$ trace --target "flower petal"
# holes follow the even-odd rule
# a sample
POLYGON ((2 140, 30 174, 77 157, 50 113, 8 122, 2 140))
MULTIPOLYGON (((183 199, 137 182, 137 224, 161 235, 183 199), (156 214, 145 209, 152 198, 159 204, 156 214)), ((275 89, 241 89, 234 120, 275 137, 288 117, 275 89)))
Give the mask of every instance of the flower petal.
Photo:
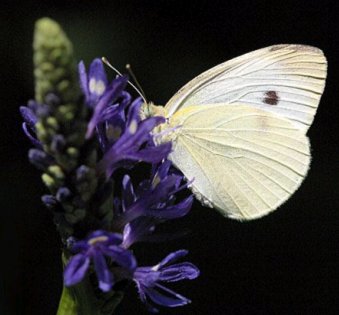
POLYGON ((123 247, 127 248, 131 246, 133 244, 137 242, 143 241, 145 236, 150 234, 154 231, 155 227, 155 221, 153 218, 145 217, 140 217, 125 225, 123 233, 123 247))
POLYGON ((132 98, 130 94, 126 91, 122 91, 120 98, 118 103, 107 107, 104 111, 103 109, 102 118, 102 120, 107 121, 105 122, 115 126, 117 122, 118 123, 121 124, 121 122, 124 122, 124 127, 126 122, 125 111, 124 113, 125 108, 129 105, 132 98))
POLYGON ((113 275, 109 270, 107 264, 103 255, 99 250, 95 250, 97 251, 93 254, 94 267, 98 278, 99 284, 99 288, 104 292, 106 292, 110 291, 113 285, 113 275))
POLYGON ((126 76, 121 76, 123 77, 119 77, 113 81, 112 82, 107 88, 105 93, 104 94, 100 99, 98 103, 95 107, 93 115, 89 123, 87 128, 86 137, 87 139, 91 137, 96 126, 96 125, 102 121, 102 116, 101 118, 102 113, 108 105, 109 105, 115 102, 115 100, 119 97, 126 86, 128 80, 126 76))
POLYGON ((116 118, 114 117, 120 113, 120 111, 119 104, 113 104, 107 107, 102 111, 101 118, 104 121, 110 120, 116 118))
POLYGON ((185 256, 189 253, 188 252, 187 250, 178 250, 178 251, 171 253, 164 258, 157 266, 160 268, 171 263, 172 263, 185 256))
POLYGON ((85 96, 86 102, 89 103, 90 93, 89 95, 88 85, 88 81, 86 69, 83 61, 80 61, 79 65, 78 63, 78 68, 80 85, 81 89, 85 96))
MULTIPOLYGON (((90 66, 88 78, 90 82, 91 79, 93 79, 97 81, 102 81, 102 84, 103 82, 105 89, 108 83, 106 74, 103 63, 100 58, 95 58, 92 62, 90 66)), ((89 91, 92 93, 97 92, 95 91, 89 91)))
POLYGON ((140 120, 140 110, 143 103, 143 101, 141 97, 139 97, 135 99, 130 106, 130 107, 127 120, 127 126, 129 126, 131 125, 133 121, 139 122, 140 120))
POLYGON ((71 250, 73 253, 77 253, 81 251, 86 251, 89 247, 88 243, 86 242, 88 241, 80 240, 82 241, 77 241, 72 244, 71 250))
POLYGON ((159 288, 167 294, 167 295, 161 293, 157 290, 154 288, 148 288, 146 289, 146 293, 151 300, 155 303, 162 306, 171 307, 176 307, 185 305, 191 303, 191 301, 185 297, 179 294, 174 291, 167 288, 161 285, 157 284, 157 288, 159 288))
POLYGON ((74 285, 80 282, 84 277, 88 269, 90 261, 89 257, 86 255, 81 253, 72 257, 68 263, 65 269, 64 274, 64 282, 66 286, 69 286, 74 285))
POLYGON ((162 180, 168 175, 170 167, 171 167, 172 163, 170 160, 167 160, 165 161, 159 165, 154 165, 153 169, 152 170, 152 175, 151 177, 153 178, 152 185, 155 186, 153 182, 156 180, 157 181, 162 180))
POLYGON ((129 139, 133 139, 133 142, 136 146, 139 146, 149 139, 151 139, 151 131, 158 125, 165 122, 165 117, 156 116, 155 117, 151 117, 144 120, 140 122, 137 126, 135 133, 132 133, 131 127, 132 123, 130 124, 126 124, 130 127, 128 129, 130 133, 130 134, 134 134, 133 138, 132 137, 129 139))
POLYGON ((175 282, 187 279, 187 280, 191 280, 196 278, 199 276, 200 272, 198 268, 194 265, 188 262, 185 262, 181 263, 165 267, 160 271, 160 276, 159 280, 161 281, 168 282, 175 282))
POLYGON ((157 198, 158 202, 164 202, 168 200, 168 196, 173 195, 173 194, 176 190, 177 183, 179 178, 180 180, 182 179, 177 177, 179 176, 173 175, 169 175, 157 185, 153 191, 153 199, 157 198))
POLYGON ((133 157, 134 160, 144 161, 145 162, 155 164, 153 163, 158 163, 160 162, 168 156, 172 149, 172 144, 171 142, 167 142, 156 146, 148 147, 137 152, 133 152, 133 155, 131 155, 131 159, 133 157))
POLYGON ((158 209, 152 210, 152 209, 147 211, 147 215, 152 216, 156 218, 163 219, 168 219, 166 220, 178 218, 185 216, 188 213, 191 208, 193 201, 193 196, 189 196, 181 202, 175 205, 167 207, 164 209, 158 209))
POLYGON ((135 117, 134 119, 130 118, 136 115, 132 112, 135 112, 135 108, 140 108, 137 103, 134 107, 129 109, 128 116, 128 123, 127 121, 125 132, 117 142, 119 142, 119 147, 122 149, 131 148, 135 148, 134 151, 140 147, 140 146, 146 142, 150 142, 152 139, 151 131, 155 128, 154 127, 165 121, 165 118, 161 117, 151 117, 144 120, 139 123, 139 117, 135 117))
POLYGON ((35 125, 37 122, 37 118, 35 114, 31 108, 25 106, 21 106, 20 108, 20 112, 23 118, 26 123, 30 128, 31 130, 35 131, 35 125))
POLYGON ((39 169, 45 171, 48 167, 54 163, 54 158, 49 155, 42 150, 34 148, 33 148, 29 150, 28 155, 29 161, 39 169))
POLYGON ((107 248, 103 248, 102 250, 104 254, 112 258, 112 260, 121 266, 132 272, 134 271, 137 265, 136 259, 135 258, 131 251, 128 250, 124 248, 122 248, 118 246, 112 245, 107 248))
POLYGON ((30 130, 27 124, 26 123, 25 121, 22 125, 23 130, 26 135, 32 143, 34 145, 38 148, 42 148, 42 146, 39 140, 38 140, 32 135, 30 130))
POLYGON ((153 302, 160 305, 170 307, 175 307, 184 305, 190 303, 190 300, 160 284, 159 282, 175 282, 180 280, 196 278, 199 274, 198 268, 187 262, 181 263, 167 267, 164 266, 171 263, 184 256, 188 253, 186 250, 179 250, 170 254, 161 261, 158 265, 151 267, 138 267, 133 274, 133 279, 137 284, 140 296, 145 301, 145 295, 153 302))
POLYGON ((136 198, 131 180, 129 176, 127 175, 125 175, 122 182, 122 187, 123 185, 122 192, 122 196, 123 204, 122 202, 123 211, 124 211, 134 202, 136 198))

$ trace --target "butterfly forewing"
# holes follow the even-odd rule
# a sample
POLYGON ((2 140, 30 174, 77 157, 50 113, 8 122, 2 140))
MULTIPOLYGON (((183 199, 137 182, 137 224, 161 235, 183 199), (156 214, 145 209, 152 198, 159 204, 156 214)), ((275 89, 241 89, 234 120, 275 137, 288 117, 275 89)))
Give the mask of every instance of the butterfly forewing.
POLYGON ((313 120, 322 93, 324 88, 327 69, 326 59, 321 50, 310 46, 298 45, 276 45, 249 53, 221 64, 203 73, 187 84, 172 97, 166 106, 169 117, 182 108, 193 105, 205 105, 222 103, 226 106, 237 103, 244 104, 275 113, 288 119, 305 133, 313 120))

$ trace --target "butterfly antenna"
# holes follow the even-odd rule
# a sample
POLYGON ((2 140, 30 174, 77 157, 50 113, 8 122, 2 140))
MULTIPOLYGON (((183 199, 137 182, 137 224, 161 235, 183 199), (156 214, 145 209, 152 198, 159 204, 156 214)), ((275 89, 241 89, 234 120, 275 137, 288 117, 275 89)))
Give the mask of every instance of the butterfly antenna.
MULTIPOLYGON (((116 68, 112 66, 112 65, 108 60, 106 57, 102 57, 101 59, 103 63, 104 63, 110 68, 114 71, 120 76, 123 76, 116 68)), ((146 104, 148 103, 143 93, 141 93, 139 89, 131 82, 128 79, 128 84, 130 84, 134 90, 138 93, 146 104)), ((133 79, 135 78, 132 75, 133 79)))
POLYGON ((126 67, 126 69, 129 73, 133 79, 136 84, 137 88, 138 87, 142 94, 144 99, 146 99, 146 97, 145 93, 136 77, 132 69, 130 64, 126 64, 125 69, 126 67))

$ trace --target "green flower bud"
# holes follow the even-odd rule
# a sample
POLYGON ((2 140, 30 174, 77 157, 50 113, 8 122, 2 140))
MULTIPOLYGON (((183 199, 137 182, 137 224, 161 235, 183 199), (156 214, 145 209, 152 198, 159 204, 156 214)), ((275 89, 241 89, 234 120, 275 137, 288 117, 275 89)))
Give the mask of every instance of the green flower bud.
POLYGON ((53 191, 57 188, 57 184, 54 178, 48 174, 47 173, 43 173, 45 174, 42 174, 42 180, 47 187, 52 191, 53 191))
POLYGON ((60 181, 62 181, 63 180, 65 176, 61 168, 59 168, 61 167, 57 165, 53 165, 48 167, 48 172, 56 179, 60 181))

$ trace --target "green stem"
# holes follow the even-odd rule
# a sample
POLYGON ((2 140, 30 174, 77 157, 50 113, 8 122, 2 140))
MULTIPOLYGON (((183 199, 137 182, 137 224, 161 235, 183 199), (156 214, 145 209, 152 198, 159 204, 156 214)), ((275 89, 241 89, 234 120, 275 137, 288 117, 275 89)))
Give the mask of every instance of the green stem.
MULTIPOLYGON (((71 287, 63 287, 62 293, 58 308, 57 315, 112 315, 122 299, 124 294, 122 291, 112 291, 105 293, 98 291, 99 293, 95 292, 92 284, 88 276, 83 279, 81 283, 71 287)), ((65 252, 63 255, 63 264, 65 267, 67 261, 65 252)))
POLYGON ((103 315, 100 310, 100 303, 95 296, 89 280, 86 278, 79 284, 73 287, 68 288, 64 286, 62 293, 57 314, 58 315, 103 315))
POLYGON ((93 291, 87 278, 80 284, 74 287, 70 288, 64 287, 62 293, 58 309, 56 315, 113 315, 114 311, 121 301, 123 297, 123 292, 119 291, 113 291, 104 295, 99 299, 94 296, 93 291))
POLYGON ((63 289, 57 313, 57 315, 66 315, 77 314, 77 310, 78 308, 74 299, 71 294, 70 290, 68 288, 64 287, 63 288, 63 289))

